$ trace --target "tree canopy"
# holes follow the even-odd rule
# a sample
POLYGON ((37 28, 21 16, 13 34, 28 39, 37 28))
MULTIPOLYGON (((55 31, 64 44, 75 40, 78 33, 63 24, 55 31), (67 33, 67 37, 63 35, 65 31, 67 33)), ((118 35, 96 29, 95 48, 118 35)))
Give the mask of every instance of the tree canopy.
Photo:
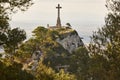
POLYGON ((14 28, 14 29, 8 31, 8 35, 7 36, 8 40, 6 42, 4 46, 4 49, 6 53, 15 54, 15 50, 18 49, 18 48, 20 44, 21 42, 22 44, 22 40, 23 42, 26 38, 26 32, 25 31, 18 28, 14 28))
POLYGON ((91 65, 90 72, 93 79, 94 80, 119 80, 120 78, 119 76, 120 72, 120 62, 119 64, 120 56, 120 23, 119 25, 120 21, 120 1, 118 0, 106 0, 106 6, 109 11, 108 14, 105 19, 105 23, 104 27, 103 27, 97 31, 95 32, 94 33, 92 37, 91 38, 91 42, 89 46, 89 50, 92 58, 91 59, 91 65))
POLYGON ((8 38, 7 37, 8 31, 10 28, 9 24, 10 16, 11 14, 18 11, 19 10, 25 11, 27 9, 33 4, 32 1, 33 0, 0 0, 0 45, 1 45, 5 44, 8 38))

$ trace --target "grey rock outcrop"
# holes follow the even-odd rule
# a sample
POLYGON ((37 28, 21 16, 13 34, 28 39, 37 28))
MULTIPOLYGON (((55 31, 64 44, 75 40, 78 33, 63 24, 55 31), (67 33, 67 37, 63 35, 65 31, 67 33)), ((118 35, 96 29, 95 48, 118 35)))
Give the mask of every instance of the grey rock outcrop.
POLYGON ((83 46, 84 46, 84 43, 83 42, 76 31, 75 30, 68 32, 62 35, 60 35, 62 36, 55 40, 60 44, 67 50, 71 53, 77 49, 78 47, 83 46))

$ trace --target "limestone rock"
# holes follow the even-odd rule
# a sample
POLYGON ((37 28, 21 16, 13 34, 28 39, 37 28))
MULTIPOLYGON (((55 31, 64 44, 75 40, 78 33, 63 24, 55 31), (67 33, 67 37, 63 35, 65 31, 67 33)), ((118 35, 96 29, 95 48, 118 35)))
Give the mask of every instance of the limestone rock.
POLYGON ((84 43, 83 42, 76 31, 74 30, 70 30, 72 31, 67 31, 67 32, 62 34, 61 37, 57 38, 56 41, 60 44, 67 50, 71 53, 71 52, 75 51, 78 47, 83 46, 84 46, 84 43))

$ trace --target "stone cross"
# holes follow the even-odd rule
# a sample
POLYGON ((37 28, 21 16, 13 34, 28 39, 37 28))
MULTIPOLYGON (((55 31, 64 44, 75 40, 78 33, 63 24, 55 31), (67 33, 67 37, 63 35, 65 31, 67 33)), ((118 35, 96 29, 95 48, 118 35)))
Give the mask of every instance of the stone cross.
POLYGON ((58 14, 56 27, 60 28, 61 26, 60 14, 60 10, 62 7, 61 8, 59 3, 57 7, 56 7, 58 10, 58 14))
POLYGON ((62 7, 61 8, 59 3, 58 6, 59 7, 55 7, 58 9, 58 17, 60 17, 60 10, 62 7))

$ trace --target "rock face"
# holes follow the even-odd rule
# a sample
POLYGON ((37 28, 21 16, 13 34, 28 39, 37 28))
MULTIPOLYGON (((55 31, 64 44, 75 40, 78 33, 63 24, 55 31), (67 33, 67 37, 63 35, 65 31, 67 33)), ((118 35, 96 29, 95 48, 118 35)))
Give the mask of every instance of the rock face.
POLYGON ((71 53, 71 52, 75 51, 78 47, 83 46, 84 46, 84 43, 83 42, 76 31, 74 30, 70 31, 69 31, 63 34, 62 34, 60 38, 56 39, 56 41, 60 44, 67 50, 71 53))

